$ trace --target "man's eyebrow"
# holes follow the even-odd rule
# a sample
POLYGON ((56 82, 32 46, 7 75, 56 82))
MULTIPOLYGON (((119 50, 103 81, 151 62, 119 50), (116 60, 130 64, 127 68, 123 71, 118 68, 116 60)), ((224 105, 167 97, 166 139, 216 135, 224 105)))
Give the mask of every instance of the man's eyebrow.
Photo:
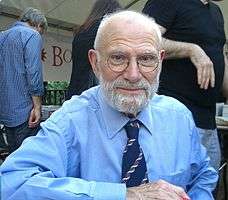
POLYGON ((113 50, 108 53, 110 54, 120 54, 129 55, 129 53, 123 50, 113 50))

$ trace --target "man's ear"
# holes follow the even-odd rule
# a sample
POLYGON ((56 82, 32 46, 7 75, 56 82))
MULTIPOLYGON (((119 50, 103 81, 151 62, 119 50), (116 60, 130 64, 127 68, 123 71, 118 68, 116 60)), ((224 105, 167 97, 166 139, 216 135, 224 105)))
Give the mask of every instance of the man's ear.
POLYGON ((165 50, 160 50, 160 60, 162 61, 165 57, 165 50))
POLYGON ((98 64, 98 60, 96 51, 94 49, 90 49, 88 52, 88 58, 94 73, 98 79, 99 75, 98 77, 99 72, 99 68, 97 62, 98 64))

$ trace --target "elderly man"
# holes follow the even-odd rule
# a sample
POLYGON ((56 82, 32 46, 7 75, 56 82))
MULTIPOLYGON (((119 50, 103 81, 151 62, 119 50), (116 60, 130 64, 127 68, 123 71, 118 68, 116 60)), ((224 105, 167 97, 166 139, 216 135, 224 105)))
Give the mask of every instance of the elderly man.
POLYGON ((152 19, 141 14, 131 11, 122 11, 105 17, 99 27, 94 46, 96 50, 90 50, 88 54, 93 69, 101 84, 84 92, 81 96, 75 96, 67 102, 45 122, 41 124, 42 128, 36 136, 27 139, 18 150, 8 157, 1 169, 2 177, 2 198, 30 200, 57 199, 65 200, 69 199, 130 200, 147 200, 151 199, 170 200, 188 199, 201 200, 213 199, 211 191, 217 180, 217 175, 213 168, 209 167, 205 149, 201 146, 199 137, 190 112, 184 105, 170 97, 160 96, 155 93, 158 87, 159 75, 164 52, 161 48, 161 34, 158 27, 152 19))

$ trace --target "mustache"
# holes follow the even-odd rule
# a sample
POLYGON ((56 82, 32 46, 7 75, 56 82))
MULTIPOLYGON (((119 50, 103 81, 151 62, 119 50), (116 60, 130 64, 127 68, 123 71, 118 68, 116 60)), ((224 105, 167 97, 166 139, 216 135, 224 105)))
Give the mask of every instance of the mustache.
POLYGON ((120 87, 130 89, 144 89, 146 90, 150 89, 150 85, 149 82, 148 82, 145 80, 141 80, 140 82, 134 83, 129 82, 125 80, 117 80, 113 82, 113 88, 115 89, 120 87))

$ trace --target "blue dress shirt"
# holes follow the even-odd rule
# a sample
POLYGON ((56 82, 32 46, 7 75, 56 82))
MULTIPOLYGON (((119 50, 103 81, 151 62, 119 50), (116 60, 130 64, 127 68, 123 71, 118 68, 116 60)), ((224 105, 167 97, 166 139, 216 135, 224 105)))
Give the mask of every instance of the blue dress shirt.
POLYGON ((35 30, 23 22, 16 22, 11 28, 7 30, 0 33, 0 93, 1 91, 0 100, 0 123, 1 123, 9 127, 14 127, 19 125, 27 121, 29 117, 30 112, 33 106, 32 100, 32 96, 42 96, 44 90, 43 85, 42 66, 41 59, 42 39, 40 34, 35 30))
MULTIPOLYGON (((10 155, 1 167, 2 177, 2 195, 3 199, 17 200, 38 200, 51 199, 66 200, 73 199, 88 200, 92 199, 97 200, 124 200, 126 197, 126 186, 121 183, 121 173, 122 155, 127 141, 127 137, 123 127, 129 121, 128 117, 109 106, 105 101, 99 86, 86 91, 80 96, 75 96, 70 100, 65 102, 61 108, 52 114, 50 118, 41 124, 42 128, 37 135, 26 139, 18 150, 10 155)), ((142 110, 137 117, 142 123, 139 134, 139 141, 144 153, 148 171, 148 177, 150 182, 162 179, 184 188, 192 200, 206 200, 213 199, 211 191, 217 180, 217 175, 214 169, 208 166, 208 158, 206 154, 205 148, 200 145, 200 140, 190 112, 185 106, 176 100, 170 97, 155 95, 147 107, 142 110)))

